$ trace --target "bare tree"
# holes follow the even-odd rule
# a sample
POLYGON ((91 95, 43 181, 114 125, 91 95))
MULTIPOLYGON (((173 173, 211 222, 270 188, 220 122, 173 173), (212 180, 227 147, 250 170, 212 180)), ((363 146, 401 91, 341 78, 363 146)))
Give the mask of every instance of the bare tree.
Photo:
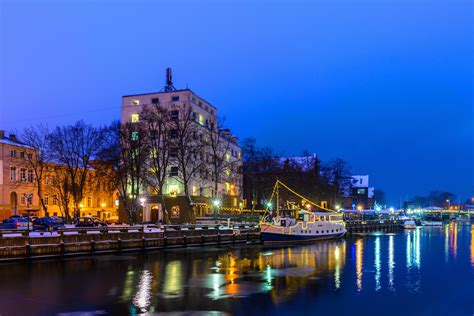
POLYGON ((170 128, 172 123, 169 112, 158 104, 152 108, 144 108, 140 116, 140 121, 147 136, 146 142, 149 149, 149 156, 145 160, 146 166, 149 172, 145 172, 146 178, 146 182, 148 186, 158 193, 164 217, 164 223, 170 223, 170 216, 165 201, 164 186, 169 175, 168 172, 171 155, 175 155, 176 151, 170 141, 170 128))
POLYGON ((25 129, 21 138, 22 142, 32 149, 35 152, 28 152, 25 157, 30 170, 33 170, 34 174, 34 181, 41 206, 47 216, 48 216, 47 207, 44 200, 44 193, 43 187, 45 166, 51 159, 50 133, 48 129, 45 125, 38 125, 38 126, 25 129))
POLYGON ((57 199, 57 204, 60 210, 66 218, 67 223, 71 221, 70 205, 72 198, 72 181, 70 180, 70 176, 65 167, 65 166, 58 164, 49 164, 47 168, 49 170, 45 176, 45 181, 49 190, 48 192, 53 196, 53 201, 57 199))
POLYGON ((178 173, 177 180, 184 186, 184 192, 188 202, 189 210, 189 218, 193 224, 195 221, 195 215, 192 209, 192 202, 190 190, 190 184, 193 178, 196 179, 199 172, 205 172, 205 155, 204 128, 196 122, 195 114, 189 105, 175 105, 170 114, 170 146, 174 152, 172 156, 171 165, 175 164, 178 169, 178 173))
POLYGON ((120 122, 113 122, 104 135, 104 147, 98 156, 101 162, 101 173, 103 177, 107 176, 118 192, 118 196, 122 206, 126 212, 129 224, 138 222, 138 214, 141 207, 139 200, 142 193, 145 187, 145 179, 143 176, 146 171, 146 166, 145 162, 147 154, 149 150, 146 143, 146 131, 141 123, 132 123, 120 124, 120 122))
POLYGON ((210 156, 209 167, 213 185, 213 197, 219 197, 218 188, 218 184, 228 180, 229 182, 237 166, 237 160, 232 158, 231 151, 231 145, 233 140, 229 130, 223 127, 223 120, 210 120, 207 129, 206 127, 205 143, 209 150, 210 156))
POLYGON ((78 218, 80 211, 80 204, 83 199, 84 191, 88 178, 88 174, 91 167, 91 163, 101 150, 104 142, 104 130, 101 128, 96 128, 81 121, 73 125, 61 127, 56 127, 51 136, 51 145, 53 152, 55 162, 63 164, 69 177, 74 208, 74 216, 78 218))

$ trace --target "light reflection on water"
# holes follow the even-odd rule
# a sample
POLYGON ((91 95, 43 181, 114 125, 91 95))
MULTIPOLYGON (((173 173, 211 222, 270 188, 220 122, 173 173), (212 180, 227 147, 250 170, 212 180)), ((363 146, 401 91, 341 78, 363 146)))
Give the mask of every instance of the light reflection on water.
POLYGON ((394 291, 395 291, 394 280, 394 271, 395 267, 394 252, 394 236, 390 234, 389 238, 388 249, 388 278, 389 290, 394 291))
MULTIPOLYGON (((34 314, 38 306, 54 297, 61 301, 67 301, 64 289, 75 283, 70 278, 76 274, 80 275, 90 294, 76 298, 78 311, 83 306, 97 306, 97 310, 105 310, 112 314, 132 314, 181 311, 223 311, 230 314, 246 314, 241 311, 266 310, 269 314, 287 306, 293 306, 296 299, 304 299, 313 310, 331 300, 331 311, 334 307, 342 314, 352 309, 336 302, 351 300, 355 295, 359 304, 386 304, 398 300, 414 304, 426 298, 430 306, 436 304, 440 288, 447 288, 451 294, 457 287, 450 283, 455 279, 463 283, 462 293, 456 295, 456 306, 463 306, 463 293, 474 292, 474 282, 468 282, 474 271, 474 227, 452 223, 441 227, 430 227, 390 234, 365 234, 348 236, 344 239, 325 241, 293 247, 249 245, 204 249, 200 248, 165 251, 153 254, 101 257, 79 261, 66 261, 61 263, 69 273, 61 278, 54 277, 59 269, 53 263, 34 263, 23 268, 18 264, 14 265, 16 273, 0 269, 0 291, 9 292, 13 283, 17 289, 24 285, 24 291, 17 290, 18 296, 0 297, 0 313, 5 314, 16 314, 1 309, 10 306, 6 299, 17 301, 24 305, 24 298, 34 298, 35 305, 30 314, 34 314), (51 281, 51 288, 31 293, 32 288, 42 288, 51 281), (22 284, 19 275, 31 278, 28 283, 22 284), (87 260, 94 263, 87 267, 87 260), (42 297, 43 292, 50 296, 42 297)), ((44 314, 56 314, 64 310, 45 310, 44 314)), ((444 314, 443 307, 438 305, 434 312, 444 314)), ((393 306, 393 312, 404 313, 393 306)))

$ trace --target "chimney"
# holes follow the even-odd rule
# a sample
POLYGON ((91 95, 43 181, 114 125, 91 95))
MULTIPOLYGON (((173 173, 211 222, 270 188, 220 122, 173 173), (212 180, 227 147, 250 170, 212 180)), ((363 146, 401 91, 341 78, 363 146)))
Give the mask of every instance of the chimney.
POLYGON ((4 130, 0 130, 0 139, 3 139, 5 136, 5 131, 4 130))
POLYGON ((13 141, 17 141, 16 135, 14 134, 10 134, 9 137, 10 140, 13 141))

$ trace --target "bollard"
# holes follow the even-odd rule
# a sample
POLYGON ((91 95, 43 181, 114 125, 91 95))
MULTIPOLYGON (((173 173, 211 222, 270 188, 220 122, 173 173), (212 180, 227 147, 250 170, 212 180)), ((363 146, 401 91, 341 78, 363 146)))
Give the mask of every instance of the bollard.
POLYGON ((118 247, 118 251, 119 253, 122 252, 122 241, 120 237, 117 239, 118 247))
POLYGON ((61 240, 60 245, 60 252, 62 257, 64 256, 65 252, 65 245, 63 240, 61 240))
POLYGON ((94 253, 95 252, 95 248, 96 244, 95 246, 95 240, 91 240, 90 244, 91 242, 91 253, 94 253))

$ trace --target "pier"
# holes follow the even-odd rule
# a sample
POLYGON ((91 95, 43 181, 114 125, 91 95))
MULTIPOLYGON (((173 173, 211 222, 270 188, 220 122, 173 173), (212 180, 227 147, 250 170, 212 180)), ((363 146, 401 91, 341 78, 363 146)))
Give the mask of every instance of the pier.
POLYGON ((349 221, 345 221, 346 225, 347 232, 348 234, 357 233, 361 233, 379 231, 397 231, 403 229, 402 227, 403 221, 397 220, 365 220, 367 221, 359 220, 353 220, 349 221))
POLYGON ((0 261, 37 259, 35 258, 63 257, 136 251, 144 251, 184 247, 194 247, 210 245, 220 245, 238 243, 243 243, 260 240, 260 234, 258 230, 249 226, 219 229, 215 226, 171 226, 161 229, 152 226, 132 227, 76 228, 61 229, 57 232, 49 233, 50 232, 30 234, 26 231, 10 230, 0 230, 0 261))

